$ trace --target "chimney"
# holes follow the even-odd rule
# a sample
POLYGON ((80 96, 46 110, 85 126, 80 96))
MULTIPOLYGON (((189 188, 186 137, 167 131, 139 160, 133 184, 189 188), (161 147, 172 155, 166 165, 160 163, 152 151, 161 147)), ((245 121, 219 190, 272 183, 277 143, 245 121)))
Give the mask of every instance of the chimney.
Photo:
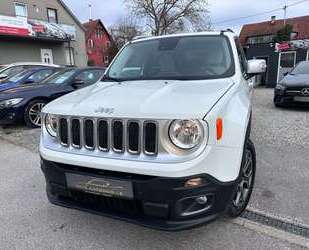
POLYGON ((276 20, 276 16, 271 16, 271 24, 275 24, 276 20))

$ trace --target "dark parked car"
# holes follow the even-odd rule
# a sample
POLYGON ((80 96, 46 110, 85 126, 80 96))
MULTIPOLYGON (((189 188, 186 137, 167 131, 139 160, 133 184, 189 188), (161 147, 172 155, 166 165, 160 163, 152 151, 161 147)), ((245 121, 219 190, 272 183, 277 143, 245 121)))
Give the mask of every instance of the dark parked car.
POLYGON ((60 70, 59 68, 45 67, 41 67, 39 68, 33 68, 25 70, 19 73, 8 78, 4 81, 0 83, 0 92, 4 90, 5 90, 16 87, 21 85, 37 83, 41 82, 60 70))
POLYGON ((15 63, 7 65, 0 65, 0 80, 4 80, 7 78, 17 74, 25 70, 33 68, 44 67, 60 67, 59 65, 49 64, 37 62, 22 62, 20 63, 15 63))
POLYGON ((41 126, 41 118, 40 113, 42 108, 49 102, 61 96, 83 87, 85 87, 100 81, 105 72, 105 68, 92 67, 90 68, 85 68, 79 69, 73 68, 65 69, 49 78, 42 83, 21 85, 21 86, 13 88, 0 92, 0 124, 2 125, 15 123, 19 121, 24 121, 28 127, 34 128, 41 126))
POLYGON ((274 93, 274 102, 277 107, 281 107, 293 103, 301 104, 305 104, 309 105, 309 61, 303 61, 298 64, 291 72, 286 74, 282 81, 279 82, 276 87, 274 93))

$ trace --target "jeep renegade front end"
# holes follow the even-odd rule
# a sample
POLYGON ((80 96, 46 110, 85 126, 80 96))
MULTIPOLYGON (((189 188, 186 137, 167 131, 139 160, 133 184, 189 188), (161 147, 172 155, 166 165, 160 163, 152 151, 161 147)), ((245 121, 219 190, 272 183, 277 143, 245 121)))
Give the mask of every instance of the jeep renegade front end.
POLYGON ((253 188, 255 173, 255 149, 249 138, 250 134, 252 84, 247 80, 253 75, 265 71, 265 62, 260 60, 247 62, 237 38, 232 32, 208 32, 204 33, 173 35, 141 39, 130 42, 120 52, 110 66, 101 82, 58 99, 47 105, 43 111, 44 124, 42 130, 40 149, 42 169, 46 178, 48 199, 54 204, 79 209, 126 220, 159 229, 176 230, 187 228, 211 221, 224 213, 232 217, 239 216, 247 206, 253 188))

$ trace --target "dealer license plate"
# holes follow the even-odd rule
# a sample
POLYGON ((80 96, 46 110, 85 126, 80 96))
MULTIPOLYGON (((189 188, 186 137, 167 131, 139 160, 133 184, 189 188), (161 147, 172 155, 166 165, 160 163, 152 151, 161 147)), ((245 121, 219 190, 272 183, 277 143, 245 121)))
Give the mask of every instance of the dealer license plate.
POLYGON ((66 177, 67 183, 68 188, 84 192, 103 196, 112 197, 124 198, 131 199, 134 197, 132 184, 130 181, 126 181, 106 178, 98 178, 89 176, 77 175, 79 174, 66 173, 66 177))
POLYGON ((309 97, 294 97, 294 101, 301 102, 309 102, 309 97))

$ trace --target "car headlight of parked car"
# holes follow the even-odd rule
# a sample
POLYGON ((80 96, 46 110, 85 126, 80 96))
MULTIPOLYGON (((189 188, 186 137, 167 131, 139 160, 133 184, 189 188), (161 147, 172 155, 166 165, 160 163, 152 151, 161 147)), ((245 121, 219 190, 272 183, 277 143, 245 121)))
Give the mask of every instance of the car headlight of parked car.
POLYGON ((278 90, 280 92, 284 92, 286 90, 286 86, 283 85, 279 83, 279 84, 276 85, 276 90, 278 90))
POLYGON ((200 145, 205 135, 204 134, 204 128, 199 120, 175 120, 170 124, 169 131, 169 136, 172 143, 176 146, 181 149, 188 150, 192 149, 197 146, 200 145))
POLYGON ((57 116, 51 114, 47 114, 45 117, 45 127, 47 131, 52 137, 56 137, 57 135, 57 116))
POLYGON ((22 102, 23 100, 23 98, 13 98, 15 99, 11 99, 5 100, 0 102, 0 108, 7 108, 12 107, 22 102))

